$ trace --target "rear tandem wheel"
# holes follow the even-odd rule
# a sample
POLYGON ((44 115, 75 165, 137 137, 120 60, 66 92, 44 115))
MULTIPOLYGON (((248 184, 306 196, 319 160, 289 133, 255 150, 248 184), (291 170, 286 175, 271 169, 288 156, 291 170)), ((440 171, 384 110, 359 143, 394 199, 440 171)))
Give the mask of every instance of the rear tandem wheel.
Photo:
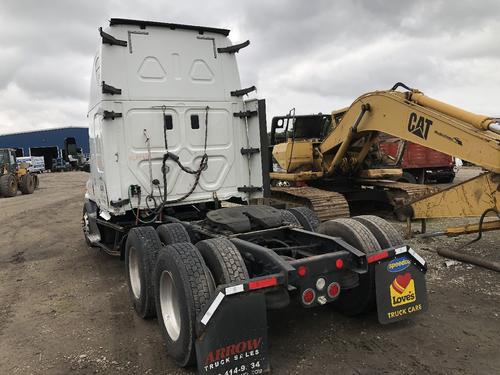
POLYGON ((187 231, 183 225, 179 223, 169 223, 167 224, 163 224, 158 226, 156 230, 160 239, 163 244, 167 245, 171 245, 177 243, 187 242, 191 242, 189 235, 187 231))
POLYGON ((196 320, 202 308, 209 300, 214 290, 203 259, 197 248, 193 244, 185 242, 171 245, 162 248, 154 269, 153 278, 156 309, 161 332, 166 346, 167 353, 181 367, 193 365, 196 360, 195 354, 196 320))
POLYGON ((213 239, 204 240, 197 243, 196 246, 204 259, 214 279, 216 285, 227 284, 235 282, 248 280, 249 276, 244 261, 240 253, 234 244, 226 238, 211 238, 213 239))
POLYGON ((287 210, 294 215, 304 229, 309 231, 316 232, 320 224, 318 217, 315 212, 310 209, 306 207, 295 207, 287 210))
POLYGON ((149 226, 131 228, 128 234, 125 249, 125 261, 127 278, 129 289, 129 294, 132 300, 133 306, 139 316, 145 319, 152 318, 156 316, 153 282, 153 272, 156 261, 162 245, 154 228, 149 226))
POLYGON ((396 246, 403 245, 404 241, 400 233, 387 221, 380 217, 373 215, 362 215, 353 217, 354 220, 358 221, 368 228, 376 238, 381 248, 384 249, 396 246))
MULTIPOLYGON (((335 237, 340 237, 350 245, 367 254, 378 252, 381 248, 376 238, 369 229, 359 222, 350 218, 339 218, 322 223, 318 228, 318 232, 324 234, 335 237)), ((369 267, 367 273, 359 275, 359 285, 352 289, 348 289, 341 292, 338 300, 332 303, 336 308, 347 315, 357 315, 372 310, 375 305, 375 273, 373 267, 369 267)))

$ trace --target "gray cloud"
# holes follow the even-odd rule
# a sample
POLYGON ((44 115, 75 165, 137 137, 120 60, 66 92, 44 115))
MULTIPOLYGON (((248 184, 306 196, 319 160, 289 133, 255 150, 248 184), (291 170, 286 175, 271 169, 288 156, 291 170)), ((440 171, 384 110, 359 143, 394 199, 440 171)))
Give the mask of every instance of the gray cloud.
POLYGON ((494 0, 432 1, 363 0, 343 1, 318 0, 305 2, 300 0, 206 1, 135 1, 3 0, 0 4, 0 133, 48 127, 72 125, 86 125, 86 107, 92 59, 98 40, 97 27, 106 25, 109 18, 118 17, 143 19, 231 28, 233 43, 249 39, 253 44, 238 54, 243 86, 257 84, 260 96, 268 100, 268 116, 284 113, 294 106, 301 113, 327 111, 350 104, 357 96, 371 90, 389 88, 395 81, 404 81, 430 95, 471 110, 498 115, 500 77, 496 74, 500 66, 500 50, 498 46, 500 2, 494 0))

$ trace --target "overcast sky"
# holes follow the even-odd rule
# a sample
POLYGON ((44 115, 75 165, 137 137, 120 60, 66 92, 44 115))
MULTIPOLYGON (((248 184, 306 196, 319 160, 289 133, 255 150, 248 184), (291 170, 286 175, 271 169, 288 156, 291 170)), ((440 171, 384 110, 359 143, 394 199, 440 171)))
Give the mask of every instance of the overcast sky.
POLYGON ((132 18, 230 28, 233 44, 251 39, 251 46, 237 54, 243 86, 257 85, 258 96, 267 100, 268 117, 286 112, 292 107, 297 107, 297 113, 326 112, 349 105, 360 94, 377 89, 389 89, 396 81, 402 81, 431 96, 479 113, 500 116, 500 0, 422 1, 358 0, 344 1, 322 0, 254 0, 250 1, 222 0, 177 1, 157 0, 138 1, 100 0, 0 0, 0 134, 26 130, 66 126, 85 126, 92 57, 99 42, 97 27, 107 25, 110 17, 132 18))

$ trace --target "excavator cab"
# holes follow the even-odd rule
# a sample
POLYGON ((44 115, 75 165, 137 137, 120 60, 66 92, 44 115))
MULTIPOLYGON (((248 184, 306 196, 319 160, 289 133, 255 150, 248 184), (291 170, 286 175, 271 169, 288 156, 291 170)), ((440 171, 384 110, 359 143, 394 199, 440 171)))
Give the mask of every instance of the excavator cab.
POLYGON ((300 115, 298 116, 289 114, 286 116, 278 116, 273 118, 271 132, 271 145, 273 145, 290 140, 297 140, 306 139, 314 141, 320 141, 330 132, 331 126, 331 115, 319 113, 320 114, 306 115, 300 115))
POLYGON ((11 149, 0 149, 0 169, 1 167, 0 175, 2 175, 10 173, 15 173, 17 169, 17 165, 15 153, 15 150, 11 149))
POLYGON ((272 121, 271 136, 270 144, 272 148, 272 154, 279 170, 290 173, 304 171, 321 171, 321 163, 315 162, 314 149, 320 144, 322 139, 331 131, 331 116, 322 114, 304 115, 296 116, 293 110, 286 116, 282 116, 274 117, 272 121))

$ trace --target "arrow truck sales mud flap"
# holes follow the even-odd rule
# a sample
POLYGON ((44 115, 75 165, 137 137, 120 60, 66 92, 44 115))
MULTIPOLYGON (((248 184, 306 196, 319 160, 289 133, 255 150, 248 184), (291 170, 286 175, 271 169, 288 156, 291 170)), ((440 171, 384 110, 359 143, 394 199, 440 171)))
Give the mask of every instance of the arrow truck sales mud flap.
POLYGON ((196 351, 199 374, 234 375, 255 375, 269 372, 269 365, 267 349, 267 324, 265 296, 262 292, 244 293, 237 295, 228 295, 226 287, 226 293, 220 291, 202 318, 200 323, 201 331, 196 342, 196 351))
POLYGON ((415 251, 410 248, 405 246, 395 250, 396 256, 389 260, 382 261, 375 265, 375 270, 376 292, 378 316, 380 323, 385 324, 390 323, 412 317, 416 314, 426 311, 428 306, 426 283, 425 278, 426 266, 425 262, 415 251))

